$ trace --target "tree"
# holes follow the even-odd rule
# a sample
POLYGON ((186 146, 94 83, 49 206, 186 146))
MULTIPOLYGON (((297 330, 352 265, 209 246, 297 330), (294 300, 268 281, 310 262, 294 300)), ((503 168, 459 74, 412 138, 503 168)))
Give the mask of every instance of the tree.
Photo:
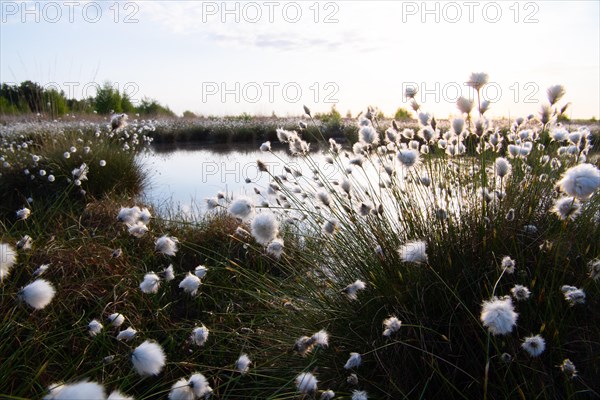
POLYGON ((122 99, 120 94, 118 90, 114 89, 110 82, 105 82, 101 88, 98 88, 97 93, 95 99, 95 109, 99 114, 122 113, 122 99))
POLYGON ((46 109, 50 114, 52 118, 66 114, 69 111, 66 98, 63 91, 60 92, 53 88, 50 89, 43 92, 43 100, 46 105, 46 109))
POLYGON ((32 82, 28 80, 21 83, 19 87, 19 96, 23 98, 27 105, 28 105, 29 111, 36 113, 42 112, 44 110, 43 103, 43 88, 39 84, 32 82))
POLYGON ((163 106, 156 100, 144 97, 140 103, 140 105, 136 108, 137 112, 141 115, 158 116, 158 115, 175 117, 175 114, 167 107, 163 106))
POLYGON ((124 91, 123 92, 121 99, 121 104, 122 112, 132 114, 130 113, 135 113, 135 108, 131 101, 131 100, 128 94, 124 91))
POLYGON ((411 113, 407 110, 401 107, 397 109, 394 115, 394 119, 398 121, 410 120, 412 118, 411 113))

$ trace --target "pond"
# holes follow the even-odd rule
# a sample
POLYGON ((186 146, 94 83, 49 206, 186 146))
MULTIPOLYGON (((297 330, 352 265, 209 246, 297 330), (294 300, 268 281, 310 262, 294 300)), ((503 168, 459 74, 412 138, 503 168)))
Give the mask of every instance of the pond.
MULTIPOLYGON (((271 180, 269 174, 280 175, 285 173, 284 166, 299 170, 306 176, 311 176, 310 169, 303 161, 290 155, 286 147, 273 148, 273 152, 261 152, 258 144, 213 145, 188 143, 184 145, 154 145, 137 157, 149 177, 149 182, 144 192, 144 200, 164 214, 180 212, 188 216, 201 215, 207 211, 206 199, 214 197, 220 192, 225 193, 228 198, 245 195, 255 198, 259 202, 262 197, 255 194, 254 187, 265 193, 271 180), (256 162, 258 158, 267 165, 269 173, 259 171, 256 162)), ((325 162, 323 153, 317 150, 311 154, 313 160, 318 163, 321 171, 331 171, 330 176, 335 176, 332 166, 325 162)))

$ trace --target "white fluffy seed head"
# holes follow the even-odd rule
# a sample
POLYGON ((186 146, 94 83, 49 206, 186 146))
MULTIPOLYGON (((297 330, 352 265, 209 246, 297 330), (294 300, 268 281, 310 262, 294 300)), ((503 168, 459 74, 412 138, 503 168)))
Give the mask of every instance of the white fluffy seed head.
POLYGON ((134 368, 138 374, 142 376, 157 375, 161 372, 166 362, 166 356, 161 346, 154 342, 146 340, 133 351, 131 358, 134 368))
POLYGON ((581 200, 588 200, 594 192, 600 187, 600 170, 592 164, 584 163, 585 164, 580 164, 569 169, 564 173, 561 180, 557 184, 561 189, 564 192, 570 196, 575 197, 581 200))
POLYGON ((355 352, 351 352, 349 358, 344 366, 345 369, 351 369, 359 367, 362 363, 362 359, 360 354, 355 352))
POLYGON ((318 381, 312 373, 306 372, 307 373, 302 373, 298 375, 295 379, 295 383, 298 391, 305 394, 313 393, 317 391, 317 385, 318 381))
POLYGON ((48 394, 42 398, 44 400, 91 400, 106 399, 105 388, 96 382, 81 381, 73 384, 54 384, 50 386, 48 394))
POLYGON ((411 167, 419 163, 419 151, 412 149, 403 149, 398 152, 397 157, 400 162, 406 167, 411 167))
POLYGON ((284 243, 283 239, 279 238, 277 238, 268 244, 267 249, 266 248, 267 253, 278 259, 280 258, 284 251, 284 243))
POLYGON ((118 340, 130 341, 131 340, 136 336, 137 332, 136 330, 131 327, 128 327, 128 328, 120 332, 119 333, 116 338, 118 340))
POLYGON ((196 397, 187 379, 185 378, 181 378, 173 384, 169 393, 168 398, 170 400, 196 400, 196 397))
POLYGON ((191 376, 189 380, 189 384, 195 396, 199 398, 210 396, 213 391, 208 382, 205 376, 200 373, 196 373, 191 376))
POLYGON ((492 300, 483 302, 480 319, 485 327, 494 335, 504 335, 510 333, 516 324, 516 322, 518 315, 514 310, 513 304, 510 298, 493 298, 492 300))
POLYGON ((105 327, 98 320, 94 319, 88 325, 88 333, 93 337, 97 336, 102 330, 105 327))
POLYGON ((510 163, 506 158, 500 157, 495 160, 495 167, 496 175, 501 178, 505 177, 511 173, 512 167, 510 163))
POLYGON ((270 212, 265 212, 260 214, 254 218, 251 224, 251 231, 252 235, 256 240, 259 244, 266 245, 274 239, 275 239, 279 231, 279 227, 278 222, 274 214, 270 212))
POLYGON ((360 280, 356 280, 355 282, 349 285, 344 288, 344 291, 350 300, 356 300, 358 291, 364 290, 366 287, 366 283, 360 280))
POLYGON ((389 337, 390 336, 399 330, 401 327, 402 322, 396 317, 391 317, 383 321, 383 324, 385 328, 385 329, 383 333, 383 336, 389 337))
POLYGON ((113 326, 115 327, 119 327, 120 326, 124 323, 125 319, 125 318, 122 314, 118 313, 112 313, 108 318, 109 323, 113 326))
POLYGON ((111 392, 107 399, 108 400, 133 400, 135 399, 131 396, 128 396, 124 394, 117 390, 111 392))
POLYGON ((180 282, 179 287, 184 290, 184 292, 188 293, 193 296, 195 296, 201 284, 201 280, 195 275, 190 272, 188 272, 187 276, 180 282))
POLYGON ((542 354, 545 349, 545 340, 539 334, 534 336, 526 337, 521 345, 522 348, 532 357, 537 357, 542 354))
POLYGON ((206 342, 208 338, 209 334, 209 329, 202 325, 201 327, 197 327, 193 329, 192 333, 190 338, 191 342, 198 346, 203 346, 206 342))
POLYGON ((148 294, 157 293, 160 286, 160 277, 153 272, 150 272, 144 276, 143 280, 139 286, 142 292, 148 294))
POLYGON ((253 212, 253 204, 251 199, 247 197, 240 197, 232 202, 229 206, 228 211, 233 216, 244 220, 251 216, 253 212))
POLYGON ((248 372, 249 368, 249 367, 252 362, 249 357, 245 354, 242 354, 238 359, 236 362, 235 369, 242 374, 246 374, 248 372))
POLYGON ((170 256, 174 256, 178 250, 177 244, 179 243, 177 238, 165 235, 155 240, 155 250, 160 253, 170 256))
POLYGON ((567 196, 556 199, 551 210, 555 214, 562 220, 568 220, 566 219, 575 220, 581 213, 581 205, 579 201, 574 197, 567 196))
POLYGON ((38 279, 20 290, 19 297, 21 299, 31 307, 38 310, 46 307, 52 300, 56 293, 56 291, 50 283, 44 279, 38 279))
POLYGON ((205 277, 208 271, 208 269, 207 267, 203 265, 200 265, 195 268, 194 273, 197 277, 201 279, 205 277))

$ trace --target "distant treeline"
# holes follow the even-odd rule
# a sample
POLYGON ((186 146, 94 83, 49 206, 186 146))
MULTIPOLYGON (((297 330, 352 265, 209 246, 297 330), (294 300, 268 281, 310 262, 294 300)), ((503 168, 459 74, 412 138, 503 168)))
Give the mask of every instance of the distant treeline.
POLYGON ((44 87, 37 83, 30 81, 25 81, 19 84, 13 84, 1 83, 0 88, 0 115, 18 115, 32 113, 38 113, 47 115, 53 118, 59 117, 69 113, 88 114, 96 113, 104 115, 114 113, 123 113, 158 116, 175 116, 175 113, 166 106, 161 105, 157 100, 143 98, 138 105, 134 105, 125 91, 121 92, 113 86, 110 82, 106 82, 97 88, 95 96, 82 99, 67 98, 64 91, 60 91, 53 87, 44 87))

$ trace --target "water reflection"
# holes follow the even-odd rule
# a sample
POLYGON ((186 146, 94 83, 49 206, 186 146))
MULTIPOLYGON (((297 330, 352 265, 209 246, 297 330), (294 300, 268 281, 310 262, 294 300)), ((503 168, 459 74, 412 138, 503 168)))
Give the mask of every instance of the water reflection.
MULTIPOLYGON (((218 192, 224 192, 228 197, 243 195, 259 198, 254 191, 254 186, 264 192, 269 184, 269 174, 280 175, 285 173, 284 166, 299 170, 305 175, 311 176, 310 168, 302 161, 289 155, 286 147, 274 147, 271 153, 258 151, 259 144, 213 145, 191 144, 162 144, 154 146, 138 156, 138 160, 149 175, 149 184, 144 193, 144 200, 163 212, 179 210, 187 214, 203 214, 206 210, 206 198, 215 197, 218 192), (268 166, 269 173, 259 172, 256 162, 258 158, 268 166)), ((316 149, 311 156, 319 165, 322 171, 332 171, 331 166, 324 162, 324 155, 316 149)), ((334 176, 333 171, 329 175, 334 176)))

